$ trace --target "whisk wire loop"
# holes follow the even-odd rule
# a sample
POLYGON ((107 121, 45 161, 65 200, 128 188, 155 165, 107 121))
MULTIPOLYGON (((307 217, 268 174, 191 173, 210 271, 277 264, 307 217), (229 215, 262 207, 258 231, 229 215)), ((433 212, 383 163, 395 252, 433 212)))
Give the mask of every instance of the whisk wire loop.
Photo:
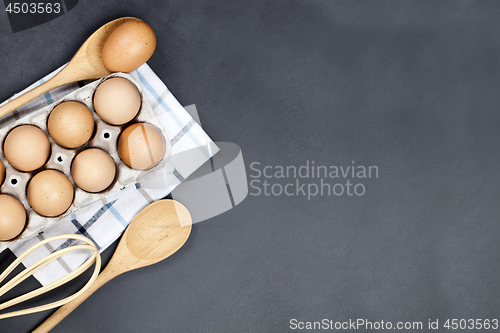
POLYGON ((93 251, 92 255, 80 266, 72 272, 57 280, 47 285, 15 298, 4 303, 0 304, 0 310, 2 310, 38 296, 56 288, 72 280, 81 274, 89 268, 95 263, 94 271, 88 282, 76 293, 61 300, 44 305, 3 314, 0 314, 0 319, 8 318, 33 313, 44 311, 58 307, 70 302, 78 297, 88 289, 97 278, 99 274, 101 266, 101 258, 98 249, 92 241, 82 235, 70 234, 63 234, 48 238, 36 244, 30 248, 14 261, 0 276, 0 283, 28 256, 37 249, 46 244, 53 241, 63 239, 73 239, 82 241, 87 244, 72 246, 56 251, 34 263, 17 275, 10 281, 0 288, 0 297, 37 271, 57 259, 71 252, 81 250, 89 250, 93 251))

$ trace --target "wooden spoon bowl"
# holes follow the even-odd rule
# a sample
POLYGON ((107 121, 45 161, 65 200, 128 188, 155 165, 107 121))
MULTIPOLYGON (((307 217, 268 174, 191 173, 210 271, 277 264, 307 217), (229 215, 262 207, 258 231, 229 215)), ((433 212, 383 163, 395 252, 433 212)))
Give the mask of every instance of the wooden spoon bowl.
POLYGON ((150 204, 135 217, 126 230, 113 256, 108 264, 88 290, 79 297, 63 306, 32 332, 48 332, 100 287, 115 277, 125 272, 156 263, 170 256, 183 246, 190 234, 192 221, 190 213, 185 206, 175 200, 163 199, 150 204))

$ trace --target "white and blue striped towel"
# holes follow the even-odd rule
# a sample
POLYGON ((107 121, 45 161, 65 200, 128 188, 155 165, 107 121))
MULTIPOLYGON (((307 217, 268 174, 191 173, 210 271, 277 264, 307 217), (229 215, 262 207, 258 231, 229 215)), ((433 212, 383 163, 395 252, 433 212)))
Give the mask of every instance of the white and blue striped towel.
MULTIPOLYGON (((180 183, 218 151, 217 147, 210 138, 175 98, 164 84, 146 64, 130 74, 141 84, 154 111, 169 137, 172 145, 172 156, 166 168, 160 170, 154 176, 130 185, 95 202, 49 227, 36 237, 13 244, 10 249, 16 256, 20 255, 35 243, 51 236, 66 233, 78 233, 90 238, 97 246, 101 252, 117 239, 137 213, 150 203, 166 196, 180 183)), ((53 262, 33 275, 42 285, 46 285, 80 266, 89 256, 89 251, 76 251, 53 262)), ((76 83, 55 89, 0 120, 0 127, 17 120, 25 115, 57 101, 80 86, 76 83)), ((51 242, 41 248, 22 262, 26 267, 46 256, 55 249, 68 246, 70 241, 51 242)), ((59 71, 61 67, 25 90, 31 89, 49 79, 59 71)))

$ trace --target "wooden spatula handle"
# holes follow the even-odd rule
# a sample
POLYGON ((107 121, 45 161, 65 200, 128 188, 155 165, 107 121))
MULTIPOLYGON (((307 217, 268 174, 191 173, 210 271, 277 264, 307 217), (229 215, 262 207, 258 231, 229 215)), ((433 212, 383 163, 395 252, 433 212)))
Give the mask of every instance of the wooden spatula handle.
POLYGON ((0 107, 0 118, 1 118, 19 108, 38 97, 48 92, 53 89, 68 83, 64 78, 56 75, 56 76, 44 83, 40 85, 20 96, 15 99, 0 107))
POLYGON ((48 332, 53 328, 75 309, 82 303, 98 289, 117 275, 112 269, 104 269, 92 285, 81 295, 77 298, 61 307, 49 317, 40 325, 32 333, 44 333, 48 332))

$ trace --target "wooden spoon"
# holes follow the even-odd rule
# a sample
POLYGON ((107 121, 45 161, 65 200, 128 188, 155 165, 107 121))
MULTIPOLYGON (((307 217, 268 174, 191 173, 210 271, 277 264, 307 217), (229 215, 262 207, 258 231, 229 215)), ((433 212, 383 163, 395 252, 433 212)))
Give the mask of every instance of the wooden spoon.
POLYGON ((0 107, 0 118, 8 114, 36 98, 53 89, 63 85, 82 80, 98 79, 111 74, 104 66, 101 55, 103 47, 108 37, 117 27, 126 22, 132 20, 141 20, 131 17, 125 17, 110 22, 106 24, 93 33, 83 44, 68 64, 58 73, 53 78, 0 107))
POLYGON ((175 200, 163 199, 150 204, 135 217, 126 230, 113 256, 108 264, 88 290, 77 298, 61 307, 38 327, 32 332, 48 332, 100 287, 115 277, 125 272, 157 263, 173 254, 187 241, 191 231, 191 215, 185 206, 175 200))

